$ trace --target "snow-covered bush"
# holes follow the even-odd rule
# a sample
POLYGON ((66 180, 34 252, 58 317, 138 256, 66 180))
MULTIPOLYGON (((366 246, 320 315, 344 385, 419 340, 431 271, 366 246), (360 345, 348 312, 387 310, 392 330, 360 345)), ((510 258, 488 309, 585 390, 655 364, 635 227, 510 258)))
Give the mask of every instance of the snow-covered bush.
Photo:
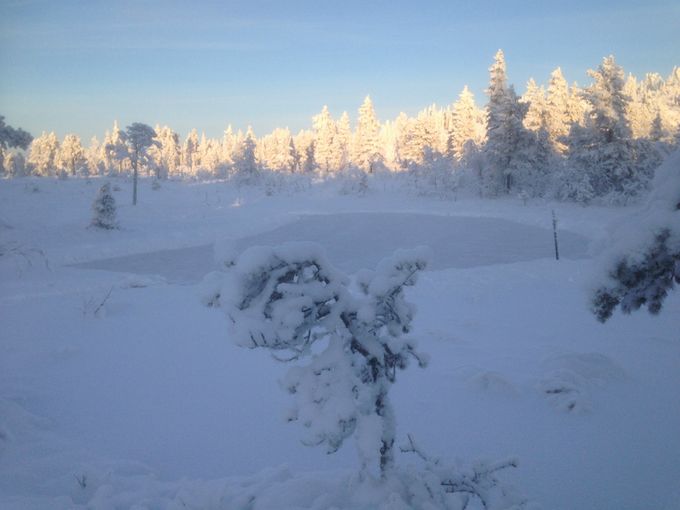
POLYGON ((608 280, 597 288, 592 299, 592 311, 602 323, 609 318, 618 305, 624 313, 630 313, 645 305, 650 313, 655 314, 659 312, 668 293, 680 280, 680 151, 675 151, 657 171, 649 201, 643 218, 625 224, 625 235, 619 235, 609 262, 608 280))
POLYGON ((311 243, 292 243, 276 247, 253 247, 241 254, 230 274, 230 283, 222 287, 218 297, 232 324, 232 334, 237 344, 250 348, 262 347, 276 352, 277 358, 287 361, 310 359, 309 363, 291 368, 282 383, 295 399, 295 407, 288 416, 289 421, 299 421, 309 429, 308 445, 325 445, 329 453, 336 451, 348 437, 355 435, 363 473, 368 473, 371 465, 379 465, 382 476, 392 468, 395 427, 394 417, 388 394, 398 369, 406 368, 411 357, 424 367, 427 359, 417 352, 413 341, 406 338, 415 310, 404 298, 404 288, 415 284, 418 272, 426 267, 425 249, 398 252, 380 263, 375 271, 363 271, 358 276, 359 293, 350 293, 348 278, 333 268, 318 245, 311 243))
POLYGON ((95 200, 92 205, 93 217, 90 226, 109 230, 118 228, 118 224, 116 218, 116 206, 115 199, 112 194, 110 183, 106 183, 101 187, 95 200))

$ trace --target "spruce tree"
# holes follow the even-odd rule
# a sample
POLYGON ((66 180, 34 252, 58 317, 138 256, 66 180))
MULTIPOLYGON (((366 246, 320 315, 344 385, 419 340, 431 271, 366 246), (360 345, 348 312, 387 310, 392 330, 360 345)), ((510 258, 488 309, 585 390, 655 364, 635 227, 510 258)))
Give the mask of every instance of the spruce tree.
POLYGON ((337 158, 334 153, 334 141, 336 134, 336 126, 329 112, 328 107, 324 105, 321 113, 313 117, 313 126, 315 137, 315 146, 316 160, 321 170, 325 172, 336 170, 334 162, 337 158))
POLYGON ((584 132, 575 132, 570 135, 570 147, 569 164, 586 174, 595 195, 600 196, 611 195, 613 200, 620 201, 638 193, 646 184, 644 176, 637 172, 635 147, 632 140, 632 134, 626 114, 629 98, 624 92, 624 76, 623 69, 617 65, 613 56, 605 58, 596 71, 588 71, 595 82, 583 92, 583 97, 590 106, 584 132))
POLYGON ((373 106, 370 96, 367 96, 359 109, 359 113, 355 135, 354 144, 354 152, 353 163, 363 170, 369 172, 372 170, 374 164, 381 159, 378 137, 380 127, 373 106))
POLYGON ((93 217, 90 225, 93 227, 109 230, 118 228, 118 224, 116 218, 116 206, 115 199, 112 194, 110 183, 105 183, 100 189, 96 198, 92 205, 93 217))

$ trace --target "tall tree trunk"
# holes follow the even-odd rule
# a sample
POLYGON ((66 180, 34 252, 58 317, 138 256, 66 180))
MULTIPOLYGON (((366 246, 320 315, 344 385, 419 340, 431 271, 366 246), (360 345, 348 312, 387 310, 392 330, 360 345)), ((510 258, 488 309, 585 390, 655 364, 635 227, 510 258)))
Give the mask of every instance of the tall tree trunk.
POLYGON ((137 201, 137 194, 138 172, 138 165, 137 158, 135 158, 133 162, 133 203, 132 201, 133 206, 136 205, 137 201))

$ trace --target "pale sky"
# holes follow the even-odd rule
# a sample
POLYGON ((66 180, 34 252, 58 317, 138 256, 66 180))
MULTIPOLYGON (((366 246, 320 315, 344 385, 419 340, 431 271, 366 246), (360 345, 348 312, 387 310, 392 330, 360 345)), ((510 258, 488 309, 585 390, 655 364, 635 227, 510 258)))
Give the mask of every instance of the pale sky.
POLYGON ((353 120, 364 97, 370 93, 381 121, 392 119, 402 110, 411 115, 432 103, 443 105, 453 102, 467 83, 481 106, 487 101, 483 93, 495 51, 501 47, 505 52, 510 82, 522 93, 530 76, 545 84, 551 71, 560 65, 568 81, 587 84, 586 69, 597 67, 605 55, 614 54, 625 70, 642 78, 646 72, 659 72, 666 77, 680 60, 680 2, 674 1, 490 1, 340 1, 217 2, 141 1, 0 0, 0 112, 11 126, 24 128, 34 135, 54 129, 60 137, 75 132, 87 142, 92 135, 102 136, 116 118, 122 126, 134 122, 167 124, 184 136, 192 127, 218 138, 229 123, 239 129, 252 125, 258 135, 286 125, 294 131, 311 126, 311 119, 326 103, 336 119, 346 109, 353 120))

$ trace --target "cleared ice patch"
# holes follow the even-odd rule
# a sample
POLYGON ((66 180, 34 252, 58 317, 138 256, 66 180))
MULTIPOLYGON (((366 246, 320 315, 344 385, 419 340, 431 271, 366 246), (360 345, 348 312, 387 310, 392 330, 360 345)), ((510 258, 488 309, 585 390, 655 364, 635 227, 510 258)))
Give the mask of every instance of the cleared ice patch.
MULTIPOLYGON (((403 213, 345 213, 341 214, 301 216, 298 220, 267 232, 226 242, 222 239, 218 244, 218 251, 225 245, 238 252, 255 245, 275 245, 292 241, 312 241, 323 245, 332 263, 341 270, 352 273, 362 268, 373 267, 384 257, 399 248, 413 248, 425 244, 432 249, 431 269, 465 268, 517 262, 554 257, 553 235, 551 230, 497 218, 447 216, 403 213)), ((75 267, 143 274, 158 274, 173 282, 197 282, 207 273, 217 268, 212 244, 187 248, 156 251, 143 254, 105 259, 76 265, 75 267)), ((560 256, 569 259, 585 258, 587 254, 588 241, 585 237, 566 231, 559 231, 560 256)))

